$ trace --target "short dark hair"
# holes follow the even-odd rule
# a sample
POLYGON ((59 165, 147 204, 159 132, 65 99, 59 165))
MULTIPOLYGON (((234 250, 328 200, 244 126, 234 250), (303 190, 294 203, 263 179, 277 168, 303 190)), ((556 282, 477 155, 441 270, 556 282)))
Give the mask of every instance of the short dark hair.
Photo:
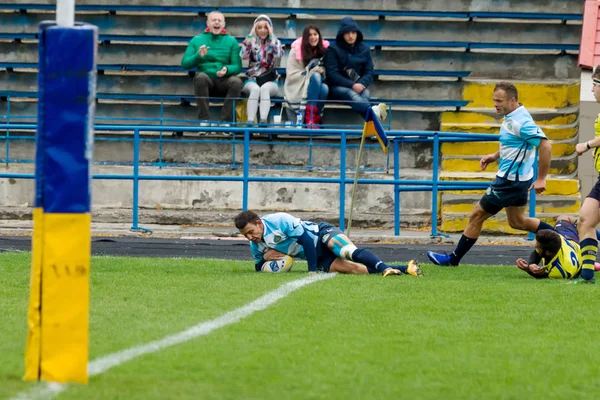
POLYGON ((247 224, 252 223, 253 223, 261 218, 254 212, 249 210, 239 213, 234 219, 234 221, 236 228, 240 230, 246 227, 247 224))
POLYGON ((506 93, 509 98, 509 99, 514 97, 517 102, 518 100, 518 91, 514 84, 507 82, 503 81, 505 82, 500 82, 496 84, 494 88, 494 92, 498 90, 502 90, 506 93))
POLYGON ((540 245, 542 252, 542 257, 547 252, 553 257, 557 254, 560 249, 562 245, 560 235, 556 232, 552 230, 548 229, 542 229, 536 233, 536 240, 540 245))

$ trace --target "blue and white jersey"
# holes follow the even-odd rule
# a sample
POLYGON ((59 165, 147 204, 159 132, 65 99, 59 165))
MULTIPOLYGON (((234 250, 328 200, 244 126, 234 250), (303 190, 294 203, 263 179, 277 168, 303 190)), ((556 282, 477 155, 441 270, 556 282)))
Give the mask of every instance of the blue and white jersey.
POLYGON ((264 226, 263 242, 257 244, 250 241, 250 248, 256 263, 258 263, 263 259, 263 255, 268 249, 273 249, 296 258, 305 259, 304 251, 301 245, 297 244, 297 240, 305 231, 313 239, 316 247, 318 240, 318 234, 319 230, 318 225, 312 222, 302 220, 286 213, 276 213, 263 216, 261 220, 264 226))
POLYGON ((524 182, 532 179, 534 174, 533 167, 536 155, 536 149, 539 145, 541 140, 546 138, 545 134, 535 123, 529 112, 522 105, 514 111, 506 115, 500 129, 500 156, 497 176, 512 181, 519 181, 524 182))

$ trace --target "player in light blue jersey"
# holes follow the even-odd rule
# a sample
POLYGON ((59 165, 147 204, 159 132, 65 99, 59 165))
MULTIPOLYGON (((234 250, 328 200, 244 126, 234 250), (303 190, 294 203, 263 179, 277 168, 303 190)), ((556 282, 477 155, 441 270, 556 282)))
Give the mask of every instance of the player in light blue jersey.
POLYGON ((266 215, 261 218, 254 211, 243 211, 233 219, 238 230, 250 241, 251 252, 254 258, 256 271, 260 271, 263 264, 267 261, 278 260, 287 255, 297 258, 305 259, 308 264, 308 273, 315 273, 319 270, 325 272, 336 272, 354 274, 380 273, 385 276, 407 274, 418 276, 423 275, 418 265, 414 260, 410 261, 408 266, 389 266, 367 249, 357 248, 344 233, 332 225, 324 222, 318 223, 302 220, 286 213, 278 213, 266 215))
POLYGON ((472 212, 467 225, 454 252, 450 254, 428 251, 427 256, 434 264, 442 266, 457 266, 462 258, 476 242, 481 232, 484 221, 505 208, 508 221, 511 228, 532 232, 544 229, 552 229, 552 226, 535 218, 525 217, 525 210, 529 190, 534 189, 538 195, 545 191, 547 174, 550 166, 551 154, 551 145, 544 133, 535 123, 532 117, 522 104, 518 103, 518 91, 512 83, 502 82, 494 86, 493 101, 497 112, 504 116, 500 131, 500 149, 495 153, 484 156, 480 161, 481 170, 485 170, 489 164, 498 161, 498 171, 494 180, 472 212), (533 167, 537 148, 539 155, 537 178, 533 181, 534 174, 533 167))

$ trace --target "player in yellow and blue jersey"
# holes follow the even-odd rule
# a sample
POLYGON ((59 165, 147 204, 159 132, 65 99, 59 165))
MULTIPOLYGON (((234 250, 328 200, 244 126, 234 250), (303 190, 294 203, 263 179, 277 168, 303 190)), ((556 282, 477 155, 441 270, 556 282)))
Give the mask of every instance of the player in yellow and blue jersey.
POLYGON ((368 250, 356 247, 345 234, 331 224, 324 222, 316 223, 302 220, 286 213, 277 213, 266 215, 261 218, 254 211, 243 211, 233 219, 238 230, 250 241, 250 248, 254 258, 256 271, 260 271, 263 264, 267 261, 280 260, 286 255, 307 260, 309 273, 324 272, 336 272, 354 274, 380 273, 385 276, 407 274, 418 276, 423 275, 418 264, 413 260, 406 266, 389 266, 368 250))
POLYGON ((566 216, 562 216, 558 218, 553 230, 544 229, 537 232, 535 238, 535 249, 531 254, 528 260, 518 259, 516 263, 518 268, 537 278, 570 279, 578 277, 581 271, 581 262, 579 240, 577 231, 575 218, 566 216))
MULTIPOLYGON (((518 268, 526 272, 530 275, 536 278, 569 279, 577 278, 580 274, 582 265, 581 256, 577 226, 577 219, 569 216, 559 216, 553 230, 544 229, 537 232, 535 237, 536 241, 534 250, 527 261, 523 259, 518 259, 516 263, 518 268)), ((596 263, 595 268, 596 270, 600 269, 600 264, 596 263)), ((600 231, 595 233, 599 235, 600 231)))
MULTIPOLYGON (((579 219, 578 232, 581 239, 582 270, 580 278, 576 283, 595 283, 594 271, 594 267, 598 251, 598 241, 595 232, 595 228, 600 222, 600 179, 599 179, 584 201, 579 213, 579 219)), ((576 146, 576 151, 579 156, 591 149, 594 148, 594 159, 596 169, 600 175, 600 115, 599 113, 594 125, 595 131, 595 138, 585 143, 578 143, 576 146)), ((597 66, 592 75, 592 92, 597 103, 600 103, 600 71, 597 66)))

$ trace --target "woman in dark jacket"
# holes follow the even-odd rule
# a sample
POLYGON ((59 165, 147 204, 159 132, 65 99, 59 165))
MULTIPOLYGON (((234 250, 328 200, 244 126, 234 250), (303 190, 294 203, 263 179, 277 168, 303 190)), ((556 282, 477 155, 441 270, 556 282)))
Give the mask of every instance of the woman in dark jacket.
MULTIPOLYGON (((370 107, 369 92, 368 87, 374 79, 374 68, 369 46, 363 43, 363 35, 353 18, 346 17, 341 20, 335 43, 327 51, 324 63, 327 74, 327 81, 330 87, 330 97, 335 100, 348 101, 353 110, 359 113, 365 118, 370 107)), ((387 118, 387 106, 383 103, 372 107, 375 114, 382 121, 387 118)))

